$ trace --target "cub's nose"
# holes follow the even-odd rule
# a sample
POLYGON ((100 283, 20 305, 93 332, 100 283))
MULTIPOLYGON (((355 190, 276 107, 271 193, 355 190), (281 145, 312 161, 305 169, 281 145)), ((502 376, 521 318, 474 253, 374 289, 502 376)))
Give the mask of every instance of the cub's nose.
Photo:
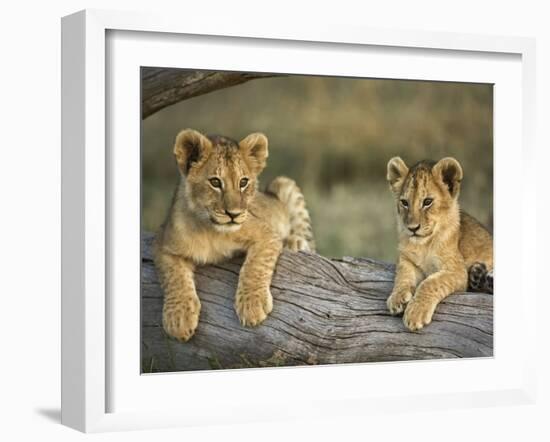
POLYGON ((407 226, 407 227, 413 234, 417 232, 419 230, 420 226, 420 224, 419 224, 415 226, 407 226))
POLYGON ((238 217, 238 216, 242 214, 242 211, 234 211, 225 210, 226 215, 227 215, 233 220, 238 217))

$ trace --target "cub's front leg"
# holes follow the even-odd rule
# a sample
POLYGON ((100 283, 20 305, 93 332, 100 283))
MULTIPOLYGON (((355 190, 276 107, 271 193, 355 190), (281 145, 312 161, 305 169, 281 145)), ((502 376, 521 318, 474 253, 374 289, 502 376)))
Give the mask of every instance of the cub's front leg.
POLYGON ((402 313, 405 309, 407 305, 414 295, 417 283, 420 276, 419 272, 413 264, 400 256, 396 268, 396 273, 394 285, 391 295, 387 300, 387 305, 388 309, 392 315, 396 315, 402 313))
POLYGON ((430 323, 436 308, 440 301, 454 292, 466 290, 468 278, 465 266, 458 266, 448 270, 442 270, 430 275, 418 285, 414 298, 408 304, 403 317, 404 324, 412 331, 419 330, 430 323))
POLYGON ((256 243, 248 249, 245 261, 240 272, 238 286, 235 301, 235 308, 241 324, 245 326, 255 326, 264 321, 272 309, 272 296, 270 292, 270 286, 274 270, 278 259, 282 249, 282 241, 278 240, 256 243))
POLYGON ((198 325, 201 305, 195 289, 194 278, 194 267, 193 263, 180 256, 167 253, 162 251, 155 253, 155 263, 161 286, 164 292, 163 319, 163 327, 167 334, 182 341, 187 341, 193 336, 198 325))

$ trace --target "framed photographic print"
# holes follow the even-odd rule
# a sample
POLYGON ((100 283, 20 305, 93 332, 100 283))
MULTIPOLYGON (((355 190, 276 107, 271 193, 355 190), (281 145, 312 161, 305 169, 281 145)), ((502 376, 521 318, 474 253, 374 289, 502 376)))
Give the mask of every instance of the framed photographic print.
POLYGON ((534 43, 530 39, 327 27, 253 26, 235 35, 236 27, 206 20, 183 24, 168 17, 88 10, 63 18, 63 227, 62 422, 85 432, 318 416, 415 409, 530 402, 534 380, 530 344, 535 325, 526 315, 535 295, 534 279, 526 277, 526 257, 535 248, 533 197, 506 177, 528 172, 535 158, 531 140, 534 88, 534 43), (394 380, 415 379, 414 384, 394 380))
MULTIPOLYGON (((141 331, 142 339, 142 373, 177 371, 435 359, 493 356, 493 310, 491 280, 492 261, 493 117, 493 84, 218 71, 141 67, 142 126, 141 137, 142 241, 141 331), (466 282, 470 271, 470 293, 444 298, 429 326, 414 334, 412 311, 392 312, 386 303, 394 285, 394 267, 387 262, 413 263, 411 253, 429 250, 427 260, 443 259, 446 270, 455 252, 445 239, 453 234, 449 225, 459 228, 458 217, 466 230, 460 244, 468 262, 461 277, 451 267, 441 281, 434 281, 431 296, 456 276, 466 282), (386 174, 399 164, 404 168, 402 189, 398 193, 398 213, 386 174), (422 225, 417 232, 396 233, 395 215, 422 225), (453 190, 443 189, 435 171, 424 183, 422 172, 445 165, 441 172, 453 190), (207 130, 212 120, 224 134, 238 134, 239 141, 225 135, 205 135, 191 127, 207 130), (459 202, 477 216, 478 222, 459 212, 459 202), (416 196, 423 207, 401 207, 416 196), (398 253, 398 235, 409 247, 398 253), (399 155, 408 158, 411 169, 395 158, 399 155), (256 152, 247 153, 247 142, 255 143, 256 152), (261 303, 264 293, 270 302, 269 310, 261 303), (255 170, 257 157, 264 161, 261 170, 255 170), (403 321, 388 317, 403 312, 403 321), (433 165, 422 159, 441 159, 433 165)), ((437 272, 424 267, 424 272, 432 277, 417 291, 425 291, 437 272)), ((397 282, 394 297, 402 296, 397 282)))

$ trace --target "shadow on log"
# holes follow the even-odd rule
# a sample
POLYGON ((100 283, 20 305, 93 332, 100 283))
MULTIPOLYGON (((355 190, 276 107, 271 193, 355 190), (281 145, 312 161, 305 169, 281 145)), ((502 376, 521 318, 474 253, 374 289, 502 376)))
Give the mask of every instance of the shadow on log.
POLYGON ((252 367, 283 366, 474 357, 487 357, 493 355, 493 295, 474 293, 453 294, 438 306, 432 324, 419 332, 412 333, 405 328, 400 317, 389 316, 385 303, 393 285, 394 265, 363 258, 328 259, 315 254, 284 252, 279 260, 271 288, 274 301, 273 311, 258 328, 245 328, 240 325, 233 307, 233 301, 242 259, 235 259, 223 264, 197 268, 196 284, 202 306, 199 326, 194 337, 188 343, 180 343, 168 337, 162 329, 162 292, 158 284, 151 253, 152 234, 143 234, 142 240, 142 372, 157 372, 252 367))
POLYGON ((269 74, 242 72, 196 71, 179 69, 153 68, 145 67, 141 69, 142 89, 142 118, 145 118, 162 109, 183 100, 214 91, 243 83, 253 79, 277 76, 277 74, 269 74))

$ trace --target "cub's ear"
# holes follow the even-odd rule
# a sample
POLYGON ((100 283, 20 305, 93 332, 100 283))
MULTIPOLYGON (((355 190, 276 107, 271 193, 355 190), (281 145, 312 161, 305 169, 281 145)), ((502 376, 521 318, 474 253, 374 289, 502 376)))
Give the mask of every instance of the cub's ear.
POLYGON ((197 131, 190 129, 184 129, 177 135, 174 147, 174 153, 180 172, 184 175, 186 175, 193 164, 198 162, 205 157, 207 153, 211 148, 211 143, 209 139, 197 131))
POLYGON ((394 157, 389 160, 387 167, 387 173, 386 178, 390 185, 391 190, 395 194, 399 194, 405 179, 409 171, 408 167, 400 157, 394 157))
POLYGON ((455 159, 451 157, 447 157, 436 163, 432 170, 433 175, 441 181, 448 189, 452 198, 457 198, 460 190, 460 184, 463 178, 463 171, 459 162, 455 159))
POLYGON ((250 161, 252 168, 257 175, 264 169, 268 155, 268 139, 263 133, 252 133, 239 142, 239 147, 241 151, 250 161))

